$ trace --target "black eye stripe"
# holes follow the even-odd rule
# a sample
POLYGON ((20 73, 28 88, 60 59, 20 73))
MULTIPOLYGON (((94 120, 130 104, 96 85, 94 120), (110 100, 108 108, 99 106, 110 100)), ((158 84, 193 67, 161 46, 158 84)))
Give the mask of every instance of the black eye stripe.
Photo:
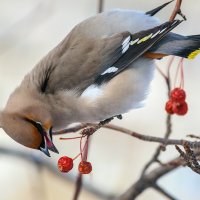
POLYGON ((36 127, 38 131, 41 135, 42 137, 42 141, 38 149, 40 150, 40 148, 43 148, 44 150, 46 143, 45 145, 44 136, 44 130, 41 123, 40 122, 36 122, 33 120, 26 118, 24 118, 24 120, 30 123, 35 127, 36 127))
POLYGON ((41 123, 33 121, 33 120, 26 118, 25 119, 25 120, 35 126, 38 130, 41 135, 43 132, 44 131, 42 126, 41 123))

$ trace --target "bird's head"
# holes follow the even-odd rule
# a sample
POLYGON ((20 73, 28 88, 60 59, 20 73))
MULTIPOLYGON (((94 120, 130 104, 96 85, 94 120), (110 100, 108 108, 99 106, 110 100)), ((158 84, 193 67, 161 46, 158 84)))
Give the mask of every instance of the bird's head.
POLYGON ((54 145, 52 139, 52 122, 50 118, 49 117, 49 112, 44 109, 36 107, 29 107, 23 111, 19 113, 20 112, 10 112, 5 110, 0 112, 0 127, 3 128, 6 133, 13 139, 17 142, 27 147, 40 150, 48 156, 50 157, 50 155, 49 150, 54 151, 52 152, 58 153, 58 151, 54 145))

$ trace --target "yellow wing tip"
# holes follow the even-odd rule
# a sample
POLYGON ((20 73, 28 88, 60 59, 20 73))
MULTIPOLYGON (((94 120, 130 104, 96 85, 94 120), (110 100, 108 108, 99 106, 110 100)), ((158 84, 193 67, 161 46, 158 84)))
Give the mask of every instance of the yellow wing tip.
POLYGON ((193 59, 200 53, 200 49, 198 49, 189 54, 188 59, 193 59))

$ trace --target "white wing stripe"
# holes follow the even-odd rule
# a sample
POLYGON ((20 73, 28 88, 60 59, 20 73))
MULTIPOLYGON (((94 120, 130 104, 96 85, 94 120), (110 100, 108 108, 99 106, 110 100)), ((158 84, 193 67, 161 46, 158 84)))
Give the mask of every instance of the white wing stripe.
POLYGON ((104 75, 108 73, 112 73, 117 71, 119 69, 117 68, 113 66, 109 68, 100 75, 104 75))

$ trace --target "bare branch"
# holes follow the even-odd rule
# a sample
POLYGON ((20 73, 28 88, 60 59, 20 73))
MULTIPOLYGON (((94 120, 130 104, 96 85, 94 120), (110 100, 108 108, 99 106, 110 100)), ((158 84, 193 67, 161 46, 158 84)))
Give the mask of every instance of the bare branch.
MULTIPOLYGON (((51 163, 47 161, 49 160, 44 159, 43 154, 41 157, 37 155, 33 154, 27 153, 27 151, 20 151, 16 149, 12 149, 8 148, 0 147, 0 155, 13 156, 27 161, 32 163, 38 167, 39 168, 44 168, 46 169, 57 177, 58 177, 65 181, 73 181, 74 183, 74 177, 69 175, 66 176, 59 172, 56 166, 51 163)), ((84 189, 85 189, 93 194, 97 196, 101 199, 105 199, 108 197, 100 191, 93 187, 88 185, 85 185, 84 189)))
MULTIPOLYGON (((160 162, 159 157, 161 153, 161 151, 163 151, 165 150, 165 146, 166 145, 162 144, 158 146, 155 152, 152 157, 147 163, 144 167, 142 171, 141 176, 142 177, 150 166, 155 162, 160 163, 161 165, 161 160, 160 162)), ((172 64, 174 60, 174 55, 170 60, 167 66, 167 75, 164 74, 161 69, 157 66, 157 69, 158 71, 164 79, 166 83, 167 87, 167 95, 169 99, 171 87, 170 78, 170 69, 172 64)), ((172 132, 172 118, 170 114, 167 114, 166 121, 166 132, 164 138, 167 139, 169 138, 172 132)))
POLYGON ((186 16, 181 12, 181 8, 182 0, 177 0, 175 7, 170 17, 170 21, 173 21, 177 15, 178 14, 185 20, 186 20, 186 16))
POLYGON ((194 134, 190 134, 186 136, 188 137, 198 139, 200 139, 200 136, 192 135, 194 134))
POLYGON ((176 148, 178 152, 179 152, 181 156, 184 160, 185 161, 187 166, 192 169, 192 170, 198 174, 200 174, 200 166, 197 160, 197 158, 193 151, 192 151, 187 143, 184 146, 184 148, 186 152, 185 154, 177 145, 176 148))
POLYGON ((118 197, 114 198, 114 200, 132 200, 136 198, 138 196, 145 190, 150 187, 154 186, 157 180, 161 177, 165 175, 183 164, 183 163, 182 159, 178 158, 177 158, 164 165, 159 167, 155 169, 149 173, 145 175, 141 178, 128 189, 125 193, 118 197))
MULTIPOLYGON (((179 145, 184 146, 185 143, 188 143, 189 147, 193 149, 200 149, 200 142, 198 141, 191 141, 180 139, 167 139, 159 137, 152 136, 140 134, 141 133, 134 132, 126 128, 121 127, 113 124, 100 125, 98 124, 88 123, 86 126, 92 126, 90 127, 85 129, 85 131, 82 131, 81 134, 84 133, 84 134, 86 133, 90 135, 93 134, 92 131, 87 132, 89 131, 87 130, 95 130, 95 133, 100 127, 105 128, 117 131, 118 132, 124 133, 128 135, 143 141, 160 143, 167 146, 170 145, 179 145)), ((72 132, 75 132, 72 130, 78 131, 76 130, 81 127, 79 124, 78 127, 70 128, 71 133, 72 132)), ((54 132, 54 134, 56 134, 62 132, 63 135, 65 130, 68 133, 69 133, 68 129, 62 130, 64 131, 54 132)), ((85 125, 83 126, 85 127, 85 125)))
POLYGON ((73 198, 73 200, 78 200, 78 198, 80 194, 82 187, 82 174, 79 173, 76 180, 75 191, 73 198))
POLYGON ((166 197, 171 200, 178 200, 175 198, 161 187, 160 186, 156 184, 153 188, 166 197))
POLYGON ((101 13, 103 11, 104 1, 105 0, 99 0, 98 5, 98 13, 101 13))
POLYGON ((144 141, 160 143, 166 145, 179 145, 184 146, 185 143, 188 143, 189 147, 193 149, 199 149, 200 147, 200 142, 196 141, 192 142, 193 141, 173 139, 168 139, 157 137, 147 135, 143 135, 139 133, 131 131, 131 130, 121 127, 118 126, 113 124, 108 124, 104 126, 104 128, 108 128, 120 132, 124 133, 128 135, 144 141))
MULTIPOLYGON (((113 200, 132 200, 139 196, 145 190, 151 187, 155 187, 155 185, 158 179, 165 175, 181 166, 185 166, 186 162, 185 160, 179 157, 178 157, 165 164, 158 167, 147 174, 146 174, 130 187, 125 193, 118 197, 113 198, 113 200)), ((195 155, 197 158, 200 154, 200 153, 198 150, 196 153, 195 151, 195 155)))

